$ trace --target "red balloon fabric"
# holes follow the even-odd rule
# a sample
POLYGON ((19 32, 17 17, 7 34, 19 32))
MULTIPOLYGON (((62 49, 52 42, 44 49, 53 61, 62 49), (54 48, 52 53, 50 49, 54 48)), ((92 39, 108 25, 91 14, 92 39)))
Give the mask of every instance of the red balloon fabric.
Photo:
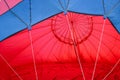
POLYGON ((78 50, 79 56, 83 70, 86 80, 91 80, 93 71, 95 65, 94 64, 96 61, 96 57, 98 54, 98 59, 96 65, 94 80, 101 80, 104 78, 107 80, 120 80, 120 67, 119 69, 120 63, 119 64, 120 54, 120 36, 116 31, 113 26, 108 19, 104 19, 104 18, 100 16, 96 16, 81 14, 70 12, 65 15, 63 12, 41 22, 39 22, 34 25, 33 26, 31 30, 26 29, 22 31, 15 34, 7 39, 0 42, 0 52, 1 56, 0 61, 0 79, 3 80, 17 80, 21 79, 26 80, 36 80, 36 77, 41 80, 83 80, 83 77, 80 66, 78 62, 76 53, 75 52, 75 48, 78 50), (71 34, 72 31, 73 33, 74 41, 73 40, 71 34), (36 66, 36 72, 34 69, 35 64, 36 66), (102 32, 103 32, 103 36, 101 37, 102 32), (37 74, 39 76, 34 76, 37 74), (75 42, 76 45, 74 45, 74 42, 75 42), (104 30, 103 28, 104 25, 104 30))

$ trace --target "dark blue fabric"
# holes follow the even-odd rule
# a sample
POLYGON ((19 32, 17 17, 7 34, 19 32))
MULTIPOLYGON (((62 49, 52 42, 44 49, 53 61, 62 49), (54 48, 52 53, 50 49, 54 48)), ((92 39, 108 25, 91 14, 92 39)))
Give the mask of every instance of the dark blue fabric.
MULTIPOLYGON (((116 29, 120 32, 120 0, 108 0, 110 1, 104 0, 74 0, 31 0, 31 21, 32 19, 31 25, 33 25, 45 19, 61 12, 63 12, 67 13, 67 11, 69 11, 81 13, 85 14, 100 15, 107 17, 108 17, 116 29), (67 5, 68 1, 69 1, 69 4, 67 9, 67 5)), ((0 17, 0 40, 2 40, 15 33, 19 31, 28 27, 32 27, 28 24, 30 24, 30 5, 29 0, 23 0, 23 1, 13 8, 12 7, 12 11, 17 15, 17 17, 9 11, 4 14, 1 16, 0 17), (20 19, 16 18, 19 17, 20 19)))
POLYGON ((78 12, 79 13, 90 14, 99 15, 103 15, 104 11, 103 13, 103 9, 102 0, 91 0, 93 1, 89 0, 70 0, 69 9, 71 11, 78 12))
POLYGON ((106 0, 102 0, 105 2, 103 2, 105 10, 105 13, 108 14, 114 6, 119 4, 120 0, 108 0, 110 1, 106 0))
POLYGON ((25 28, 27 26, 24 24, 10 12, 5 13, 4 15, 0 16, 0 40, 2 40, 15 33, 25 28))
POLYGON ((104 0, 105 16, 106 15, 108 17, 118 32, 120 32, 120 0, 108 0, 110 1, 104 0))
POLYGON ((34 23, 39 22, 49 17, 54 15, 63 11, 62 8, 61 9, 59 2, 58 4, 58 0, 32 0, 32 24, 36 24, 34 23))
MULTIPOLYGON (((30 18, 29 15, 30 17, 29 12, 30 14, 29 6, 30 8, 29 4, 29 0, 25 0, 23 1, 13 8, 12 7, 12 11, 16 14, 27 24, 31 23, 30 22, 30 18)), ((26 27, 27 27, 27 26, 26 25, 26 27)))

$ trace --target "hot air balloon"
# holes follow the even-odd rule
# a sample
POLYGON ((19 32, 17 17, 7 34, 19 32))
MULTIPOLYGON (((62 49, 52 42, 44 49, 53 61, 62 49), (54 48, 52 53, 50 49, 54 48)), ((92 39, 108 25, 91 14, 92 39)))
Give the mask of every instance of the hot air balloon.
POLYGON ((93 1, 87 0, 0 0, 0 80, 120 80, 120 33, 119 35, 120 29, 120 0, 91 0, 93 1))

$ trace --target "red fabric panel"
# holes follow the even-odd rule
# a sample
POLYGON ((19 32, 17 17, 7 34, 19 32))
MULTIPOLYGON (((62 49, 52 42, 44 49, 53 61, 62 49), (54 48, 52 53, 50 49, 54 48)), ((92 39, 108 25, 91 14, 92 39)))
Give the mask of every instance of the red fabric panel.
MULTIPOLYGON (((80 70, 75 54, 74 50, 73 43, 71 40, 70 32, 69 31, 68 24, 66 23, 66 19, 63 13, 62 13, 48 19, 34 25, 31 30, 32 34, 33 44, 35 55, 37 70, 39 77, 40 80, 82 80, 81 70, 80 70)), ((75 39, 77 44, 77 48, 79 51, 79 56, 81 60, 83 66, 83 70, 85 74, 86 79, 89 80, 91 78, 95 60, 98 46, 103 24, 103 17, 99 16, 95 16, 83 15, 75 13, 70 13, 66 14, 68 15, 70 21, 73 28, 74 34, 76 37, 75 39)), ((0 52, 8 62, 24 80, 35 80, 35 74, 33 66, 33 62, 29 37, 28 30, 24 30, 16 34, 1 42, 0 43, 0 52)), ((99 57, 95 74, 95 79, 97 80, 101 80, 112 68, 115 64, 120 58, 120 36, 116 31, 109 21, 110 20, 107 20, 105 25, 105 29, 101 46, 99 57)), ((5 64, 1 66, 0 67, 2 70, 6 70, 7 74, 1 72, 0 74, 4 75, 3 77, 9 74, 8 78, 12 80, 18 80, 18 78, 9 68, 4 62, 1 58, 1 62, 0 64, 5 64), (6 66, 5 68, 3 67, 6 66)), ((118 67, 120 64, 118 64, 114 71, 106 78, 109 80, 119 79, 120 73, 120 71, 118 67)))
MULTIPOLYGON (((7 11, 8 11, 8 8, 4 0, 0 0, 0 15, 1 15, 7 11)), ((15 5, 22 1, 23 0, 6 0, 6 1, 10 8, 14 7, 15 5)))

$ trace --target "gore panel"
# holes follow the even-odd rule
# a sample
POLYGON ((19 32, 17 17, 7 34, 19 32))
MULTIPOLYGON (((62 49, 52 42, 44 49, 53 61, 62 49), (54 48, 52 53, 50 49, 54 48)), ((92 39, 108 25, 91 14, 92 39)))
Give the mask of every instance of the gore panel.
POLYGON ((45 19, 49 17, 59 13, 63 11, 63 10, 60 6, 58 2, 58 0, 32 0, 32 5, 31 3, 32 9, 32 24, 35 24, 36 22, 40 22, 40 21, 45 19))
POLYGON ((68 10, 75 12, 77 12, 87 14, 100 15, 104 15, 103 7, 102 2, 102 0, 91 0, 93 1, 87 0, 70 0, 69 6, 68 10))
POLYGON ((15 18, 15 14, 14 16, 9 10, 8 12, 1 16, 0 17, 0 41, 15 33, 26 28, 26 25, 21 22, 16 16, 15 18))

